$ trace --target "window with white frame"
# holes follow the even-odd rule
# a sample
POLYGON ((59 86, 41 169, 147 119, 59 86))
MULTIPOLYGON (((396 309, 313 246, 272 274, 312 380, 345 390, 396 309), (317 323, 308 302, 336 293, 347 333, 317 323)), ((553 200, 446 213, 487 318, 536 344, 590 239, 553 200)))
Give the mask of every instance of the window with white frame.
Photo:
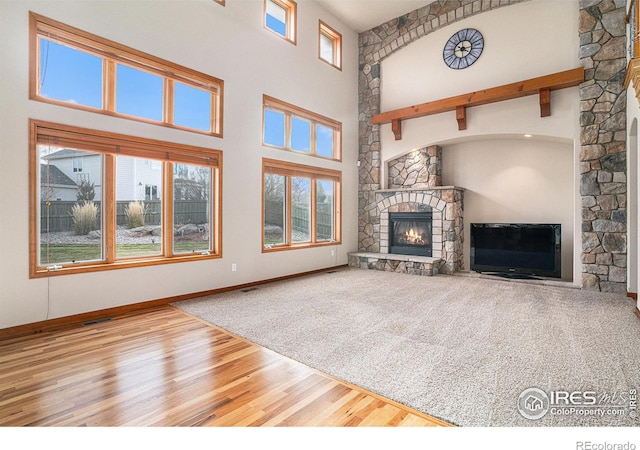
POLYGON ((83 164, 83 158, 79 157, 75 157, 77 158, 73 158, 73 172, 82 172, 83 164))

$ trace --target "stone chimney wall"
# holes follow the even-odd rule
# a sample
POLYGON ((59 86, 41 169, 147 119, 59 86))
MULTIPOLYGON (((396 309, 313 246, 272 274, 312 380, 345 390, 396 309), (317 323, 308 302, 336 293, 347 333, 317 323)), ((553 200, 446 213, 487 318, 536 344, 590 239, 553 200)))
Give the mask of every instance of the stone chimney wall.
POLYGON ((434 145, 412 151, 404 155, 389 161, 387 165, 388 171, 388 189, 425 189, 441 186, 441 180, 442 164, 441 160, 442 152, 442 148, 438 146, 434 145))
POLYGON ((580 189, 582 200, 582 232, 581 237, 582 285, 583 289, 626 294, 627 286, 627 170, 626 147, 626 92, 624 85, 626 65, 626 2, 619 0, 580 0, 579 22, 581 63, 585 68, 585 81, 580 87, 580 104, 581 150, 579 155, 581 176, 580 189))

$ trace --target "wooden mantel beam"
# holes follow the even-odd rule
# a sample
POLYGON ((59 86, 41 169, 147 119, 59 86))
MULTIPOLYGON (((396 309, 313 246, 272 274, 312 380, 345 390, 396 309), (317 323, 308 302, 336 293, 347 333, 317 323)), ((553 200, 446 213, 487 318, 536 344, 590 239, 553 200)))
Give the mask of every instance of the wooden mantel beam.
POLYGON ((550 115, 550 92, 556 90, 577 86, 584 81, 584 68, 580 67, 565 71, 478 91, 381 113, 374 115, 372 119, 373 124, 393 123, 394 133, 396 140, 401 139, 401 122, 404 120, 451 111, 456 111, 456 117, 460 129, 466 129, 466 108, 533 95, 540 94, 541 118, 550 115), (464 124, 464 128, 460 128, 464 124))

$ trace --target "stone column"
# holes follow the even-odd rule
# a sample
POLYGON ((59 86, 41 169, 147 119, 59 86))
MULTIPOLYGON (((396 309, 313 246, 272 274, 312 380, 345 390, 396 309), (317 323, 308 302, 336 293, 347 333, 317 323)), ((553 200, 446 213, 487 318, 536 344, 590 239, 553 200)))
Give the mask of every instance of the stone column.
POLYGON ((627 229, 626 224, 626 198, 627 190, 626 167, 626 92, 623 85, 626 66, 626 0, 579 0, 580 59, 585 69, 585 81, 580 87, 580 104, 581 150, 579 155, 581 176, 580 191, 582 202, 582 287, 586 289, 622 293, 626 292, 627 229))

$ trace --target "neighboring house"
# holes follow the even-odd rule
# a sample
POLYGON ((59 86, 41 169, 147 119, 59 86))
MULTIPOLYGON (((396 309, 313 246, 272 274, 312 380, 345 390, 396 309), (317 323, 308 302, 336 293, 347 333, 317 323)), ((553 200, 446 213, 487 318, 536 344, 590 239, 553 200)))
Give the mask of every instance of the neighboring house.
MULTIPOLYGON (((102 167, 100 155, 73 149, 61 149, 50 153, 41 157, 50 167, 56 167, 59 171, 70 179, 78 186, 83 182, 93 183, 96 195, 95 200, 99 199, 101 194, 102 167)), ((67 200, 77 200, 75 195, 67 200)))
POLYGON ((117 179, 116 188, 116 200, 121 201, 141 200, 146 201, 157 200, 161 197, 162 177, 162 164, 158 161, 145 159, 126 157, 117 157, 116 168, 116 175, 117 179))
MULTIPOLYGON (((162 174, 160 162, 152 160, 119 156, 116 163, 116 175, 118 179, 116 196, 118 201, 140 200, 145 201, 160 199, 162 174)), ((93 183, 97 201, 101 196, 103 167, 101 155, 69 148, 55 151, 42 157, 42 160, 47 161, 50 166, 54 166, 78 186, 84 181, 93 183)), ((75 194, 70 200, 76 200, 75 194)))
POLYGON ((56 166, 52 164, 40 164, 40 178, 41 198, 51 201, 75 201, 77 197, 78 185, 69 177, 56 166))

